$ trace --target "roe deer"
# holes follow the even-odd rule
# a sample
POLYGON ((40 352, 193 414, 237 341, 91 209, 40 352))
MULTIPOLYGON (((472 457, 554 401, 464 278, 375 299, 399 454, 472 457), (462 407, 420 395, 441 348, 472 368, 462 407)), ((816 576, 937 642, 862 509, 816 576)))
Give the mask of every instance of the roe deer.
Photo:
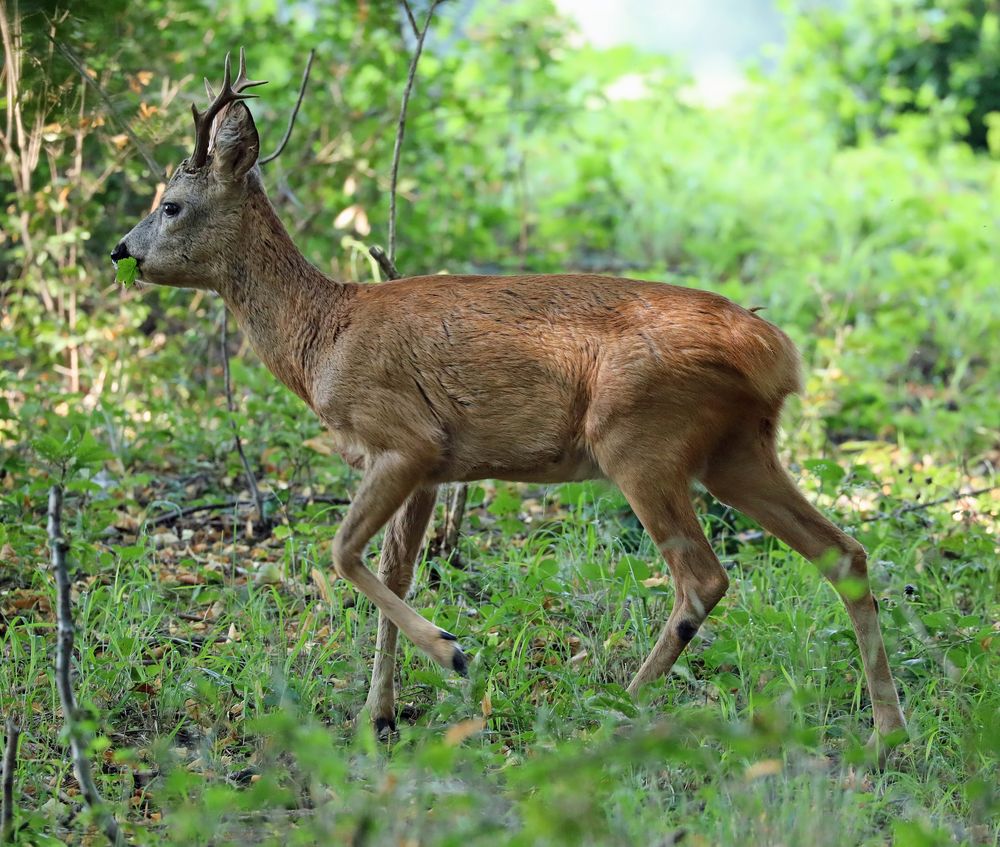
POLYGON ((454 636, 432 624, 404 602, 439 484, 488 478, 542 483, 607 477, 618 485, 665 558, 675 585, 674 607, 657 641, 628 688, 630 692, 667 672, 727 589, 728 579, 702 531, 688 493, 696 479, 720 500, 745 513, 810 560, 820 563, 843 597, 859 643, 873 709, 874 740, 905 725, 869 589, 865 549, 811 506, 779 463, 774 443, 783 400, 800 387, 799 357, 790 339, 774 325, 719 295, 671 285, 592 275, 422 276, 376 285, 336 283, 311 265, 296 248, 266 197, 257 163, 260 140, 242 91, 249 86, 241 53, 240 75, 233 84, 227 55, 224 88, 204 115, 196 111, 196 150, 173 173, 157 209, 135 226, 115 248, 111 259, 136 258, 140 278, 154 284, 211 289, 222 296, 266 366, 323 420, 346 461, 365 470, 363 480, 331 546, 334 570, 368 597, 380 611, 373 675, 366 706, 380 734, 395 726, 394 677, 397 628, 444 667, 465 674, 467 661, 454 636), (377 578, 361 561, 367 542, 388 522, 377 578))

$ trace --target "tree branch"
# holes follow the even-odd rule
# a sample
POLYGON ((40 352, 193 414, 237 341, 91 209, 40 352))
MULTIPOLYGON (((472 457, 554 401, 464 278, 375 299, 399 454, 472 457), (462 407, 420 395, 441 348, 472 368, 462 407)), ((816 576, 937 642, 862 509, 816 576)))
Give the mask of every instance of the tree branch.
POLYGON ((125 843, 116 818, 106 806, 95 785, 86 753, 86 744, 78 723, 77 706, 71 680, 71 667, 75 633, 72 616, 70 585, 66 564, 67 544, 61 533, 61 516, 63 493, 61 485, 55 485, 50 489, 48 509, 48 535, 51 551, 51 561, 57 584, 57 619, 56 682, 68 736, 74 772, 83 797, 110 842, 117 846, 125 843))
POLYGON ((228 330, 228 312, 224 303, 222 309, 221 332, 221 351, 225 392, 229 414, 229 422, 234 435, 236 449, 242 463, 247 481, 257 513, 258 524, 265 527, 268 523, 265 517, 263 501, 254 473, 243 449, 242 442, 234 416, 236 411, 232 390, 227 342, 228 330))
POLYGON ((85 83, 92 87, 103 102, 115 123, 123 130, 146 163, 153 175, 158 179, 163 177, 164 171, 156 162, 135 133, 127 121, 120 116, 112 100, 99 84, 87 71, 85 66, 70 47, 63 42, 59 41, 49 34, 50 39, 60 52, 79 74, 85 83))
MULTIPOLYGON (((396 204, 396 198, 399 166, 403 141, 405 134, 406 113, 416 74, 417 66, 422 52, 425 39, 435 10, 442 0, 432 0, 422 30, 418 32, 415 50, 410 64, 407 81, 403 95, 397 127, 392 163, 390 183, 390 200, 388 242, 388 259, 395 264, 396 204)), ((408 5, 404 4, 408 15, 413 17, 408 5)))
POLYGON ((311 48, 306 66, 303 73, 298 96, 295 106, 290 116, 287 128, 285 134, 278 147, 272 154, 259 160, 259 165, 264 165, 276 159, 281 155, 291 136, 296 118, 304 98, 305 92, 313 61, 315 57, 315 50, 311 48))
POLYGON ((383 249, 377 245, 373 245, 368 251, 372 258, 377 262, 383 273, 388 279, 393 280, 400 279, 401 275, 392 260, 388 257, 383 249))
POLYGON ((13 822, 14 800, 13 792, 16 764, 17 746, 20 730, 14 718, 10 716, 6 723, 6 737, 2 771, 2 812, 0 812, 0 845, 13 840, 13 822))
POLYGON ((420 31, 415 17, 408 1, 409 0, 402 0, 402 4, 415 38, 420 38, 420 31))

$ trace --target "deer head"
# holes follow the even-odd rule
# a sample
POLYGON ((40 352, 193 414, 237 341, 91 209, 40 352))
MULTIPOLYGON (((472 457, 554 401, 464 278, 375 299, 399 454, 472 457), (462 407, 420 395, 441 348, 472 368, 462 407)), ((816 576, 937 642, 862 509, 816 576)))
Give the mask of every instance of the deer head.
POLYGON ((135 258, 140 279, 156 284, 196 288, 216 288, 215 281, 223 278, 241 241, 242 219, 248 194, 263 192, 258 166, 259 136, 250 111, 242 101, 254 96, 243 93, 245 89, 264 83, 246 78, 245 53, 241 48, 239 74, 234 82, 231 77, 230 57, 226 55, 223 88, 204 113, 192 106, 196 132, 194 152, 173 173, 156 209, 132 229, 110 254, 114 262, 130 257, 135 258))

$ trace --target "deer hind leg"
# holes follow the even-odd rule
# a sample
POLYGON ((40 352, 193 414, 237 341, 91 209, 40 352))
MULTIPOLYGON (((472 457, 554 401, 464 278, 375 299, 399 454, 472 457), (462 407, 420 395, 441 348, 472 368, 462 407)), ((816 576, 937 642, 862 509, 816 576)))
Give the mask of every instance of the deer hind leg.
POLYGON ((877 607, 869 585, 866 551, 858 542, 835 526, 807 501, 778 461, 771 419, 764 417, 758 431, 732 437, 710 460, 702 481, 713 495, 759 522, 763 527, 820 567, 841 596, 853 625, 860 650, 872 705, 875 732, 870 743, 877 746, 879 737, 906 726, 877 619, 877 607))
POLYGON ((628 689, 634 695, 640 686, 668 673, 681 653, 694 636, 710 612, 725 594, 728 587, 728 577, 704 536, 687 494, 687 479, 677 494, 661 500, 633 489, 625 494, 635 512, 667 561, 676 588, 673 609, 652 650, 635 675, 628 689))
POLYGON ((456 642, 455 636, 435 626, 407 605, 395 592, 376 577, 362 562, 362 555, 368 542, 416 490, 423 485, 426 468, 434 463, 434 455, 404 455, 393 451, 378 455, 372 460, 350 508, 333 541, 333 562, 338 575, 350 582, 376 605, 380 612, 418 647, 441 665, 465 676, 466 670, 466 657, 456 642))
POLYGON ((728 578, 704 535, 691 503, 689 492, 690 479, 687 473, 668 467, 658 467, 646 457, 660 453, 662 446, 656 452, 644 450, 628 453, 621 451, 616 458, 602 462, 602 466, 628 500, 634 511, 666 560, 674 582, 675 594, 673 609, 652 650, 631 681, 628 690, 633 696, 640 686, 668 673, 681 653, 694 636, 709 613, 724 595, 728 587, 728 578))
MULTIPOLYGON (((415 563, 435 502, 436 488, 417 488, 394 514, 387 525, 381 553, 378 578, 400 598, 405 598, 412 582, 415 563)), ((371 684, 365 707, 379 737, 391 735, 395 730, 395 702, 394 679, 396 666, 397 626, 380 610, 371 684)))

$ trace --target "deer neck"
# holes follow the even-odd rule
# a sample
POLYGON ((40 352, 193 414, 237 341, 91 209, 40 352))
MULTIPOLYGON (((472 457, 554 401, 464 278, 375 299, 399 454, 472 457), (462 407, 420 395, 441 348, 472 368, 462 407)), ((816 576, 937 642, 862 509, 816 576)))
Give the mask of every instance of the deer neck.
POLYGON ((355 286, 336 282, 308 262, 294 244, 261 188, 250 192, 242 211, 244 237, 235 247, 218 290, 262 361, 277 378, 312 406, 313 371, 323 352, 333 345, 346 322, 346 314, 355 286))

